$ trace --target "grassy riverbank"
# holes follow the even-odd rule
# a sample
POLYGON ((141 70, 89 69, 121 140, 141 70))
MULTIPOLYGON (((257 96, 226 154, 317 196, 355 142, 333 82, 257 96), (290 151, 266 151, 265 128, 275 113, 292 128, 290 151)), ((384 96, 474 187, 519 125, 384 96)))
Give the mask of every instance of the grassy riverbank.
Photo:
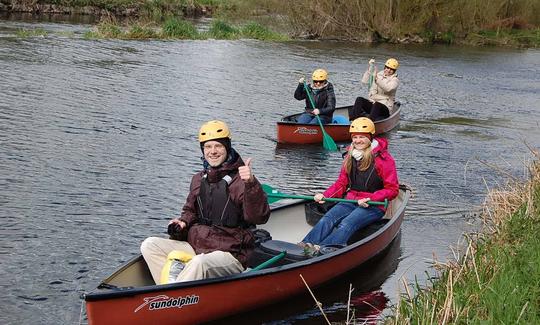
MULTIPOLYGON (((90 34, 94 37, 149 38, 171 38, 166 32, 159 31, 165 21, 171 18, 194 17, 204 15, 216 18, 230 26, 235 22, 237 30, 248 22, 255 22, 267 30, 279 31, 282 36, 277 38, 337 39, 347 41, 405 43, 433 43, 540 47, 540 0, 480 0, 472 1, 454 0, 442 1, 420 0, 376 0, 372 1, 358 0, 300 0, 292 2, 277 0, 89 0, 0 0, 0 11, 16 11, 46 13, 80 13, 106 17, 107 21, 90 34), (131 22, 126 26, 110 21, 111 17, 128 16, 131 22), (101 30, 107 29, 117 24, 119 33, 101 33, 101 30)), ((206 38, 204 34, 194 34, 192 38, 206 38)), ((244 37, 241 31, 230 34, 244 37)))
POLYGON ((526 184, 517 180, 505 189, 494 190, 489 193, 482 215, 485 227, 485 232, 468 236, 469 244, 465 252, 454 262, 438 265, 439 275, 428 288, 407 288, 406 293, 396 308, 394 318, 386 320, 388 324, 540 324, 540 165, 539 156, 536 152, 536 160, 529 169, 530 179, 526 184))
POLYGON ((151 22, 146 24, 138 22, 127 25, 123 25, 111 19, 102 22, 93 29, 85 34, 85 38, 95 39, 100 38, 139 39, 203 39, 220 39, 224 40, 243 39, 255 39, 269 41, 281 41, 288 40, 288 36, 277 33, 258 23, 254 22, 248 22, 242 25, 234 25, 218 19, 213 20, 208 30, 201 32, 191 23, 180 18, 172 17, 167 19, 160 25, 151 22))

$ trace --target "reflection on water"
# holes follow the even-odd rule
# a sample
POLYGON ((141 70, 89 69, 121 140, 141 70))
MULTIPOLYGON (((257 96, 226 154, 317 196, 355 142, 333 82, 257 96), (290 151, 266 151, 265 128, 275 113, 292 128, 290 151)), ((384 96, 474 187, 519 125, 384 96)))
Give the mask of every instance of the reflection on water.
MULTIPOLYGON (((165 234, 167 221, 179 213, 189 187, 190 175, 201 168, 201 154, 196 135, 200 124, 210 119, 224 119, 232 129, 233 145, 244 158, 252 157, 255 176, 283 193, 312 194, 329 186, 337 177, 342 159, 340 153, 323 151, 321 146, 276 146, 276 122, 283 116, 302 111, 302 105, 292 97, 298 78, 321 66, 327 68, 336 92, 338 106, 351 104, 368 90, 358 82, 371 56, 381 63, 390 55, 401 60, 398 96, 403 105, 401 125, 388 134, 389 149, 395 159, 400 180, 414 188, 403 226, 402 254, 397 270, 382 284, 382 291, 391 302, 395 300, 399 278, 424 280, 428 263, 435 255, 444 259, 467 227, 466 216, 482 202, 486 190, 503 182, 502 177, 479 160, 492 162, 519 177, 527 176, 522 162, 529 156, 524 140, 533 147, 540 146, 537 69, 539 50, 484 49, 438 46, 365 45, 334 42, 301 42, 267 43, 250 40, 228 41, 157 41, 83 40, 82 35, 90 26, 65 23, 0 20, 0 140, 2 148, 0 152, 0 277, 5 280, 0 283, 0 324, 41 324, 78 323, 81 304, 79 294, 94 287, 100 279, 137 253, 141 241, 148 235, 165 234), (39 38, 18 38, 14 35, 19 28, 40 28, 54 32, 39 38), (72 37, 60 36, 59 31, 74 32, 72 37)), ((309 307, 295 314, 285 316, 293 322, 319 322, 309 307)), ((336 306, 343 306, 345 300, 338 298, 336 306)))

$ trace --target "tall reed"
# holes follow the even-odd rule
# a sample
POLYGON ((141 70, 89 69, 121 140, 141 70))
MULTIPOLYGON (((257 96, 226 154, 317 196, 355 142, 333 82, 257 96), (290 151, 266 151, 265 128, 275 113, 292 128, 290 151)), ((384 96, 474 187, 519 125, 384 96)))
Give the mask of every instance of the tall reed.
POLYGON ((412 288, 404 282, 405 292, 396 308, 394 316, 388 319, 386 323, 393 324, 540 324, 540 231, 540 155, 535 151, 536 160, 529 168, 529 181, 514 180, 507 187, 490 191, 482 213, 484 231, 466 236, 468 245, 464 251, 455 253, 455 260, 442 264, 435 264, 438 275, 427 288, 416 284, 412 288))

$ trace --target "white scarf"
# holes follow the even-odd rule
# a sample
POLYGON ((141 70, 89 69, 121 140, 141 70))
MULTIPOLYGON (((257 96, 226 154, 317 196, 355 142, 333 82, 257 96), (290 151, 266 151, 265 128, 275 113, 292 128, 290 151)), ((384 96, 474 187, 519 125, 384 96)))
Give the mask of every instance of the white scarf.
MULTIPOLYGON (((351 155, 356 161, 360 161, 363 157, 363 150, 359 150, 354 148, 354 146, 353 145, 353 150, 351 151, 351 155)), ((378 146, 378 141, 375 139, 372 140, 370 148, 372 150, 378 146)))

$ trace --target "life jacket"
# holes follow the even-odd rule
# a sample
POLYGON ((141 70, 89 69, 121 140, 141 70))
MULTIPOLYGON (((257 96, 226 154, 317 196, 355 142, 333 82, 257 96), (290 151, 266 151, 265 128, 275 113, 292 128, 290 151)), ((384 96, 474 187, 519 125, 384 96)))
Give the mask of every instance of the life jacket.
POLYGON ((373 161, 369 167, 364 171, 358 170, 358 162, 354 159, 352 159, 352 170, 355 172, 351 172, 349 176, 349 189, 362 192, 368 192, 372 193, 384 188, 383 180, 381 178, 378 174, 375 168, 375 159, 378 155, 376 154, 373 161))
POLYGON ((172 283, 176 282, 177 277, 182 271, 187 263, 192 259, 193 255, 190 254, 183 251, 174 250, 169 253, 167 257, 167 260, 161 272, 160 283, 158 284, 165 284, 172 283))
POLYGON ((229 227, 241 227, 246 228, 249 226, 243 219, 242 210, 234 203, 229 194, 229 186, 232 181, 234 174, 225 175, 220 181, 213 183, 209 182, 205 174, 202 179, 198 197, 197 198, 199 208, 201 224, 209 225, 213 225, 229 227))

